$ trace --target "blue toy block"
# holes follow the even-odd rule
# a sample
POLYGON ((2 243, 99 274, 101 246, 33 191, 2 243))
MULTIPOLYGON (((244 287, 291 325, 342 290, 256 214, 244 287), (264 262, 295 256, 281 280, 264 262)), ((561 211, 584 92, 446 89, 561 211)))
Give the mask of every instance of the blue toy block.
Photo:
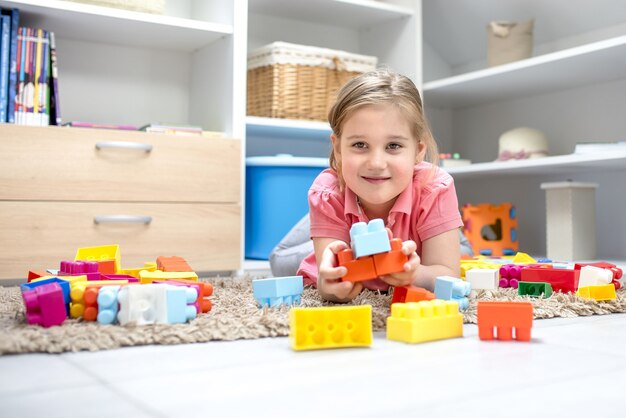
POLYGON ((20 285, 21 292, 34 289, 39 286, 46 284, 53 283, 58 283, 62 290, 65 304, 69 304, 71 300, 70 297, 70 283, 57 277, 52 277, 54 278, 50 278, 34 282, 25 283, 20 285))
POLYGON ((435 281, 435 295, 437 299, 457 301, 459 304, 459 310, 466 310, 469 306, 469 301, 466 296, 469 296, 471 289, 471 283, 462 280, 458 278, 447 276, 438 276, 435 281))
POLYGON ((352 248, 355 258, 382 253, 389 252, 391 249, 389 237, 382 219, 372 219, 369 223, 359 222, 353 224, 350 230, 350 236, 352 248))
POLYGON ((302 276, 287 276, 283 277, 262 279, 253 280, 252 284, 254 296, 260 306, 267 306, 271 307, 278 306, 282 304, 287 304, 289 305, 300 302, 300 298, 303 290, 303 280, 302 276))
POLYGON ((194 303, 198 296, 197 291, 195 288, 183 286, 173 286, 167 285, 166 295, 167 317, 167 322, 171 324, 180 323, 184 323, 195 318, 197 314, 197 311, 194 305, 188 305, 194 303))
POLYGON ((115 285, 110 286, 104 286, 99 290, 97 299, 98 309, 97 321, 101 324, 112 324, 116 322, 118 309, 118 293, 121 286, 115 285))

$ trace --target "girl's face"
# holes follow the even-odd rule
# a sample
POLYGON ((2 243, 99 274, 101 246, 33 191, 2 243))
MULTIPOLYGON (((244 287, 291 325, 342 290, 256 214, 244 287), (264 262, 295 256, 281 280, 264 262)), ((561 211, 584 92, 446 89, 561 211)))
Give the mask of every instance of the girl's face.
POLYGON ((331 136, 336 157, 341 163, 341 169, 345 183, 359 198, 360 202, 368 217, 386 217, 398 196, 412 181, 414 165, 423 159, 425 151, 425 145, 414 138, 409 122, 397 107, 390 104, 364 106, 357 110, 344 122, 342 137, 331 136))

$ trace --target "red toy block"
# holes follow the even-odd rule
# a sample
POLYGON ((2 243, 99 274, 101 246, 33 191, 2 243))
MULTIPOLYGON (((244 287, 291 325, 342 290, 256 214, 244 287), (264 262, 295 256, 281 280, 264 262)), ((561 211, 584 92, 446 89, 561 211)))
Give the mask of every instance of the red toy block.
POLYGON ((508 341, 513 339, 513 329, 515 329, 515 339, 519 341, 530 341, 531 337, 531 330, 533 322, 533 305, 529 302, 502 302, 478 301, 477 308, 477 318, 480 340, 494 340, 494 328, 497 328, 496 337, 499 340, 508 341))
POLYGON ((373 255, 375 269, 377 277, 393 273, 402 272, 404 269, 404 265, 408 260, 408 256, 402 253, 402 240, 398 238, 390 239, 391 250, 386 253, 381 253, 373 255))
POLYGON ((157 269, 162 271, 171 272, 193 272, 192 268, 187 264, 186 260, 181 257, 175 256, 168 257, 164 256, 158 256, 156 262, 157 260, 157 269))
POLYGON ((28 324, 38 324, 44 327, 49 327, 62 324, 67 317, 66 307, 62 287, 57 283, 49 283, 37 287, 32 290, 24 291, 22 295, 26 310, 25 314, 28 324))
POLYGON ((574 267, 575 270, 581 270, 582 267, 587 266, 591 266, 608 269, 612 271, 614 280, 618 280, 622 277, 623 273, 622 269, 621 269, 614 264, 606 262, 596 262, 592 263, 576 263, 574 267))
POLYGON ((50 274, 44 271, 38 271, 30 270, 28 273, 27 282, 31 282, 31 281, 40 277, 46 276, 50 274))
POLYGON ((555 268, 541 268, 527 267, 521 270, 521 281, 528 282, 543 282, 550 283, 554 291, 565 293, 571 292, 575 293, 578 288, 580 270, 575 270, 555 268))
POLYGON ((339 265, 346 267, 348 271, 346 275, 342 277, 342 281, 350 281, 354 282, 370 280, 378 277, 376 271, 374 264, 374 260, 372 256, 367 256, 356 259, 354 259, 353 251, 350 249, 344 249, 337 254, 339 265))
POLYGON ((409 286, 395 287, 393 293, 391 304, 398 303, 416 302, 423 301, 432 300, 436 299, 435 294, 423 288, 411 285, 409 286))

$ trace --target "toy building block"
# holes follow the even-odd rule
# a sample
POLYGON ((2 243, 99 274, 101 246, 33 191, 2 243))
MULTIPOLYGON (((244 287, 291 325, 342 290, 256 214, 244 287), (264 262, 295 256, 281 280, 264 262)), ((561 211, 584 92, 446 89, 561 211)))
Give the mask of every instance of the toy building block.
POLYGON ((613 272, 607 269, 588 265, 585 266, 583 266, 578 270, 580 271, 579 278, 578 286, 579 288, 583 287, 600 285, 612 283, 613 279, 613 272))
POLYGON ((387 339, 410 343, 418 343, 463 336, 463 318, 459 311, 458 303, 453 301, 436 300, 393 304, 391 308, 391 316, 387 318, 387 339))
POLYGON ((303 276, 289 276, 263 279, 257 279, 252 281, 253 294, 260 307, 266 306, 270 307, 279 306, 283 304, 290 305, 300 302, 300 298, 303 290, 303 276))
POLYGON ((498 288, 499 280, 499 269, 480 269, 476 268, 467 270, 465 280, 472 285, 471 286, 473 290, 484 289, 492 290, 498 288))
POLYGON ((30 270, 28 272, 27 278, 27 282, 31 282, 34 279, 42 277, 48 276, 48 273, 44 271, 40 271, 30 270))
POLYGON ((516 289, 521 278, 521 272, 524 267, 519 265, 513 264, 507 264, 500 267, 499 271, 500 275, 500 279, 499 283, 500 287, 505 288, 511 287, 516 289))
POLYGON ((529 302, 508 302, 478 301, 477 308, 477 322, 480 340, 494 340, 494 327, 496 330, 496 338, 499 340, 508 341, 514 338, 519 341, 530 341, 531 337, 531 330, 533 322, 533 305, 529 302), (513 329, 516 333, 513 337, 513 329))
POLYGON ((592 266, 607 269, 613 272, 613 279, 619 280, 622 276, 623 272, 621 268, 618 267, 614 264, 606 262, 595 262, 593 263, 576 263, 573 269, 580 270, 584 266, 592 266))
POLYGON ((552 287, 549 283, 539 282, 522 282, 524 281, 518 283, 518 295, 521 296, 527 295, 533 297, 538 297, 547 298, 551 296, 553 292, 552 287))
POLYGON ((129 283, 139 283, 140 281, 139 279, 131 275, 125 274, 101 274, 100 276, 100 280, 125 280, 129 283))
POLYGON ((189 303, 189 305, 193 306, 198 314, 202 312, 199 301, 203 299, 201 292, 202 290, 199 284, 201 282, 194 282, 184 283, 179 281, 169 280, 159 281, 161 280, 156 280, 152 282, 155 284, 166 284, 172 286, 180 286, 185 287, 192 288, 196 291, 197 297, 193 302, 189 303))
POLYGON ((295 351, 333 348, 356 347, 369 347, 372 342, 372 305, 360 305, 358 306, 337 306, 306 308, 293 307, 289 312, 290 326, 290 338, 292 347, 295 351))
POLYGON ((391 250, 388 234, 382 219, 373 219, 368 223, 362 222, 358 222, 352 225, 350 231, 351 244, 356 259, 364 256, 387 252, 391 250))
POLYGON ((576 292, 578 286, 580 270, 526 267, 521 270, 521 281, 528 282, 545 282, 551 284, 553 291, 565 293, 571 292, 572 293, 576 292))
POLYGON ((395 287, 393 291, 391 306, 396 303, 403 303, 424 301, 433 300, 435 299, 435 294, 423 288, 411 285, 409 286, 395 287))
POLYGON ((147 270, 145 271, 153 272, 157 270, 157 266, 156 262, 145 262, 143 267, 133 268, 129 268, 120 270, 120 273, 130 275, 134 277, 139 278, 139 275, 142 270, 147 270))
POLYGON ((167 257, 165 256, 158 256, 157 259, 157 269, 162 271, 171 272, 193 272, 194 270, 189 266, 184 258, 176 256, 167 257))
POLYGON ((76 253, 75 260, 92 261, 98 262, 99 266, 98 271, 101 273, 115 274, 121 270, 121 267, 119 245, 108 245, 104 246, 88 247, 79 248, 76 253))
POLYGON ((493 268, 499 269, 503 263, 495 261, 502 261, 500 260, 484 261, 480 260, 472 259, 470 260, 460 260, 460 268, 461 278, 465 278, 468 271, 475 268, 480 269, 495 269, 493 268))
POLYGON ((155 280, 174 280, 181 279, 197 281, 199 276, 194 272, 165 272, 158 270, 151 272, 146 270, 142 270, 139 274, 139 279, 142 284, 151 283, 155 280))
POLYGON ((514 257, 512 261, 513 263, 518 264, 535 264, 539 262, 526 253, 521 252, 517 252, 514 257))
POLYGON ((139 286, 126 286, 121 288, 118 293, 119 310, 117 318, 121 325, 133 322, 139 325, 158 323, 183 323, 196 317, 197 313, 195 307, 187 305, 198 299, 195 289, 184 287, 177 287, 164 284, 147 284, 139 286))
POLYGON ((83 317, 86 308, 84 296, 87 288, 89 287, 107 285, 119 285, 128 284, 127 280, 100 280, 96 281, 87 281, 72 283, 70 294, 71 303, 70 306, 70 318, 78 318, 83 317))
POLYGON ((100 280, 100 272, 98 271, 99 265, 96 261, 83 261, 79 260, 75 261, 69 261, 65 260, 60 262, 59 275, 86 275, 89 280, 100 280))
POLYGON ((97 321, 101 324, 112 324, 117 322, 117 316, 119 308, 118 299, 118 293, 121 287, 117 285, 112 286, 108 285, 100 288, 97 299, 98 310, 97 321))
POLYGON ((462 209, 462 215, 464 226, 464 232, 473 249, 474 253, 490 256, 514 255, 518 249, 518 243, 516 234, 517 226, 517 221, 515 207, 510 203, 505 203, 498 205, 484 203, 477 205, 465 205, 462 209))
POLYGON ((60 283, 56 282, 52 282, 38 286, 31 290, 22 291, 22 295, 25 307, 25 315, 28 324, 37 324, 47 328, 55 325, 59 325, 63 323, 67 317, 66 305, 62 289, 60 283))
POLYGON ((158 319, 156 323, 166 323, 170 324, 183 323, 196 318, 198 312, 193 304, 197 299, 198 295, 196 289, 192 288, 193 287, 165 285, 166 300, 166 316, 162 319, 158 319))
POLYGON ((469 307, 469 301, 467 297, 471 291, 471 284, 458 278, 447 276, 437 276, 435 282, 435 295, 437 299, 450 300, 458 302, 459 309, 464 310, 469 307))
POLYGON ((25 283, 20 285, 21 292, 32 290, 36 288, 47 284, 56 283, 61 287, 65 304, 69 304, 71 299, 70 298, 70 284, 69 282, 57 277, 51 277, 49 278, 42 278, 34 280, 29 283, 25 283))
POLYGON ((170 282, 174 282, 192 285, 199 293, 197 301, 200 309, 199 312, 205 313, 210 311, 212 308, 212 302, 207 298, 213 295, 214 288, 212 284, 208 282, 197 281, 181 279, 167 281, 170 282))
POLYGON ((354 258, 354 254, 352 249, 344 249, 337 254, 338 264, 347 268, 347 274, 342 277, 342 281, 348 281, 355 282, 375 279, 377 277, 373 256, 368 256, 357 259, 354 258))
POLYGON ((390 239, 390 251, 373 255, 374 266, 376 273, 376 277, 378 277, 394 273, 403 272, 405 263, 408 261, 408 257, 402 251, 402 240, 398 238, 390 239))
POLYGON ((595 299, 596 301, 600 301, 615 300, 617 296, 616 295, 616 290, 614 285, 611 282, 610 284, 596 285, 581 287, 580 286, 576 294, 580 297, 587 299, 595 299))

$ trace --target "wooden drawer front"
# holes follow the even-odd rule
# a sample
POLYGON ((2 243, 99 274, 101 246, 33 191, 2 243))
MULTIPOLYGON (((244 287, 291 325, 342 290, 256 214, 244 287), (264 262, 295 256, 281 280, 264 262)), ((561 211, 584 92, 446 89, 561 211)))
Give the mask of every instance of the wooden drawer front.
POLYGON ((24 278, 29 269, 42 270, 49 268, 58 268, 60 260, 73 259, 78 248, 101 245, 120 244, 122 268, 141 267, 145 261, 155 261, 158 255, 177 255, 185 258, 195 271, 217 271, 236 270, 240 268, 240 226, 241 210, 238 204, 172 204, 52 202, 0 202, 0 278, 24 278), (152 220, 149 224, 120 222, 94 224, 94 217, 105 215, 151 216, 152 220))
POLYGON ((11 200, 68 200, 97 201, 236 202, 240 201, 240 140, 164 135, 108 130, 50 127, 30 127, 10 125, 0 125, 0 154, 3 160, 0 166, 0 199, 11 200), (123 145, 135 147, 124 149, 123 145))

